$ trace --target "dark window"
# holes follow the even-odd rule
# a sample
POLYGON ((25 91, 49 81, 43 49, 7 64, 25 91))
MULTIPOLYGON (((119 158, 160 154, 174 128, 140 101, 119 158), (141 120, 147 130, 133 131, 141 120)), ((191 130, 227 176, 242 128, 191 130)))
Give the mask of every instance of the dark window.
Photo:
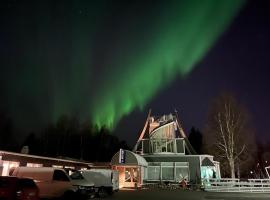
POLYGON ((65 173, 66 172, 64 172, 60 170, 55 170, 53 176, 53 180, 60 181, 68 181, 66 182, 70 181, 68 177, 65 173))
POLYGON ((34 181, 30 179, 19 179, 18 182, 19 187, 22 188, 31 188, 36 187, 36 185, 34 181))
POLYGON ((149 153, 149 140, 144 140, 142 141, 143 145, 143 153, 149 153))
POLYGON ((166 147, 162 147, 162 152, 166 152, 166 147))
POLYGON ((177 153, 184 153, 184 140, 176 140, 177 148, 177 153))
POLYGON ((84 179, 80 172, 78 171, 75 172, 70 175, 71 180, 72 179, 75 180, 79 180, 84 179))

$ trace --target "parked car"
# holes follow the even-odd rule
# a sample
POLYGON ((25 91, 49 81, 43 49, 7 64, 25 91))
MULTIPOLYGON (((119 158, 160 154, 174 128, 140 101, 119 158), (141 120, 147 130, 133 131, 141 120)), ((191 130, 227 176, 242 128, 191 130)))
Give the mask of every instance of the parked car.
POLYGON ((90 182, 94 184, 96 189, 96 192, 99 197, 105 197, 114 193, 114 192, 119 190, 119 175, 118 171, 114 170, 106 169, 92 169, 88 170, 76 171, 70 176, 72 180, 78 184, 81 184, 86 181, 86 182, 90 182))
POLYGON ((56 198, 64 196, 68 196, 69 197, 74 196, 74 195, 77 190, 72 184, 71 181, 66 173, 63 169, 54 168, 50 167, 19 167, 15 168, 12 175, 17 177, 32 178, 36 183, 39 189, 41 199, 42 198, 56 198))
POLYGON ((26 178, 22 178, 6 176, 0 176, 0 199, 9 200, 39 200, 39 190, 37 186, 33 180, 31 179, 26 178))
POLYGON ((88 183, 74 184, 64 169, 55 168, 51 167, 17 167, 13 172, 13 176, 22 177, 33 178, 36 183, 39 189, 41 198, 45 198, 49 199, 62 197, 65 199, 75 199, 86 196, 91 197, 95 194, 94 183, 88 183))
POLYGON ((96 189, 94 187, 94 183, 92 181, 88 181, 85 179, 83 177, 79 171, 74 171, 70 176, 73 186, 79 187, 78 188, 78 192, 83 200, 84 199, 94 198, 96 194, 96 189))

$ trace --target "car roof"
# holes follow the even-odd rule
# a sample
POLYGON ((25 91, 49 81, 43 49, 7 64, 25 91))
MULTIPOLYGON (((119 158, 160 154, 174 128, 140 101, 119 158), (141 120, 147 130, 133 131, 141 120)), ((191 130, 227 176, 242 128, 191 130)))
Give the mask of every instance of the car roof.
POLYGON ((65 171, 61 168, 46 167, 17 167, 16 169, 27 171, 49 171, 60 170, 65 171))
POLYGON ((37 181, 37 180, 41 180, 48 181, 53 179, 53 173, 55 170, 59 170, 64 172, 67 173, 62 169, 58 168, 46 167, 18 167, 14 170, 13 175, 14 175, 18 177, 21 177, 33 179, 37 181))

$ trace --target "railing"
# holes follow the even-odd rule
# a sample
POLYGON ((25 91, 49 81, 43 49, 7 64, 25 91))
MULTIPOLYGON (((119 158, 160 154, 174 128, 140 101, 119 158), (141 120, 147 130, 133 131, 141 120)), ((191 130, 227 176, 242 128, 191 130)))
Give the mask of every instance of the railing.
POLYGON ((149 189, 155 189, 172 190, 195 190, 193 191, 201 190, 201 184, 190 184, 188 181, 186 185, 180 184, 182 183, 172 182, 165 181, 161 181, 159 182, 146 182, 142 184, 142 188, 149 189))
POLYGON ((248 179, 244 180, 238 179, 233 179, 224 178, 220 179, 204 179, 203 184, 205 191, 212 192, 243 192, 262 193, 270 193, 270 179, 248 179))
POLYGON ((149 139, 141 139, 142 149, 137 149, 138 153, 142 154, 157 153, 163 153, 161 154, 168 153, 179 153, 184 154, 185 152, 185 142, 183 138, 153 138, 149 139))
POLYGON ((171 190, 175 190, 180 189, 180 188, 179 184, 175 183, 166 183, 168 184, 164 183, 144 183, 143 186, 143 188, 152 189, 171 190))

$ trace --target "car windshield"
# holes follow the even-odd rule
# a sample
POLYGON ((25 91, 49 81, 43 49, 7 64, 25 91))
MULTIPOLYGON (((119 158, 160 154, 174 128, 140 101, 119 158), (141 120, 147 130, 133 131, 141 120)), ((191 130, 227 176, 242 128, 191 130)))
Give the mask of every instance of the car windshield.
POLYGON ((81 173, 82 172, 76 171, 70 175, 70 178, 73 180, 79 180, 84 179, 81 173))

